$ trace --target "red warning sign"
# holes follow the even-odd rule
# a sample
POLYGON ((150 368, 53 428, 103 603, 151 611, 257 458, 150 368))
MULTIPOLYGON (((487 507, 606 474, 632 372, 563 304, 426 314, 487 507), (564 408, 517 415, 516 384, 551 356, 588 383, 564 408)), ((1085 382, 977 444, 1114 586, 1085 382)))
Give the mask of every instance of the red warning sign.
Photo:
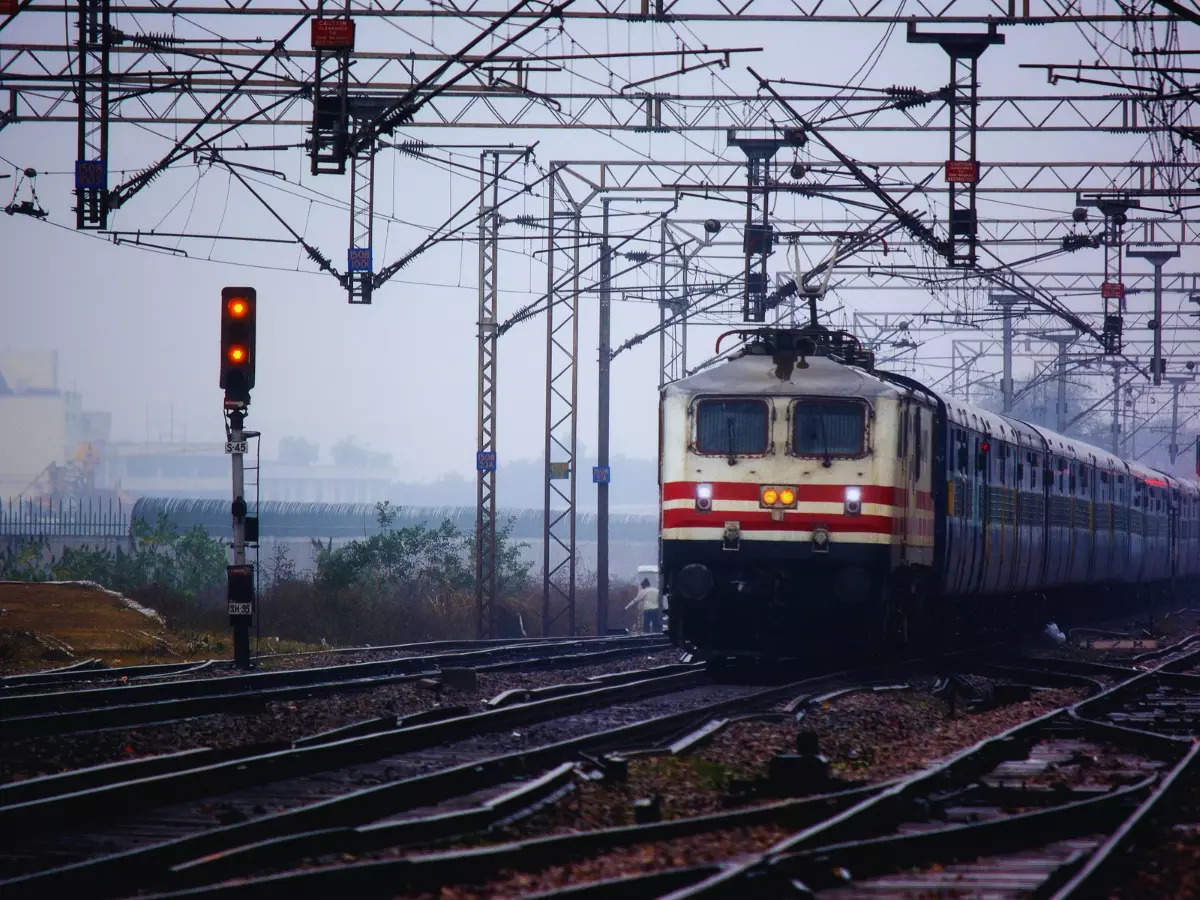
POLYGON ((311 41, 313 49, 328 49, 337 50, 354 48, 355 24, 350 18, 318 18, 311 21, 311 41))
POLYGON ((1123 283, 1117 282, 1104 282, 1101 286, 1101 297, 1104 299, 1123 299, 1125 295, 1125 291, 1123 283))
POLYGON ((945 180, 949 183, 976 183, 979 179, 979 163, 975 160, 950 160, 945 162, 945 180))

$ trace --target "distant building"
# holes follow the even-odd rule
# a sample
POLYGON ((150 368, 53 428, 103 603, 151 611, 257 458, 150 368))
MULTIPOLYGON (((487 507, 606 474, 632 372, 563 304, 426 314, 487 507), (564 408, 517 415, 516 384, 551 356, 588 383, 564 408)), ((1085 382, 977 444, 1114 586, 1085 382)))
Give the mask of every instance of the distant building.
POLYGON ((124 496, 137 497, 150 495, 168 497, 230 498, 230 458, 224 452, 224 443, 210 442, 115 442, 109 444, 97 467, 96 481, 98 488, 118 492, 124 496))
POLYGON ((80 393, 59 390, 58 359, 56 351, 0 353, 0 497, 84 495, 95 491, 94 468, 110 437, 111 413, 84 410, 80 393))
MULTIPOLYGON (((109 443, 97 469, 96 483, 98 488, 117 491, 133 498, 148 496, 205 499, 229 499, 231 489, 231 457, 225 453, 223 443, 143 442, 109 443)), ((316 464, 307 465, 264 460, 261 464, 260 496, 263 500, 338 503, 373 503, 389 497, 396 472, 393 468, 369 468, 316 464)), ((255 456, 246 456, 247 500, 253 500, 255 456)))

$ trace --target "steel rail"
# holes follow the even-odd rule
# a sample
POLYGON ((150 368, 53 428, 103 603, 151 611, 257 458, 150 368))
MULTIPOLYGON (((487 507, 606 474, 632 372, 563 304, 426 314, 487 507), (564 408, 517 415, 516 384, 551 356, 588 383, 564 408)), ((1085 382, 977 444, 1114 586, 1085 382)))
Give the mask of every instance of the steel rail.
POLYGON ((1121 787, 1104 795, 1070 802, 1048 809, 1022 813, 990 821, 953 826, 897 836, 891 835, 819 846, 778 857, 772 861, 771 874, 777 877, 794 877, 802 880, 811 891, 834 887, 842 881, 833 873, 840 868, 852 871, 856 877, 881 874, 901 868, 924 866, 967 855, 979 855, 981 846, 990 855, 1025 849, 1050 831, 1058 840, 1093 834, 1103 828, 1114 828, 1125 818, 1128 802, 1150 794, 1156 776, 1150 775, 1134 784, 1121 787))
MULTIPOLYGON (((312 746, 467 715, 471 711, 465 706, 443 706, 419 712, 395 716, 384 716, 360 721, 296 739, 265 744, 246 745, 222 750, 202 747, 128 760, 121 760, 44 776, 30 778, 0 786, 0 807, 79 792, 147 777, 259 754, 312 746)), ((526 690, 504 691, 488 702, 489 709, 518 702, 513 693, 526 694, 525 701, 563 695, 601 686, 620 684, 645 678, 694 670, 695 666, 688 664, 672 664, 648 669, 594 676, 586 682, 526 690)))
MULTIPOLYGON (((252 687, 245 690, 181 698, 16 716, 0 721, 0 733, 10 738, 37 736, 164 722, 195 716, 219 713, 252 713, 260 711, 269 702, 372 690, 389 685, 442 676, 443 670, 435 667, 402 672, 320 681, 310 681, 279 687, 252 687)), ((625 647, 613 649, 559 655, 547 658, 541 655, 469 666, 475 672, 564 668, 593 664, 646 652, 644 647, 625 647)))
POLYGON ((427 673, 432 669, 495 662, 526 656, 532 659, 563 654, 599 644, 607 648, 651 649, 669 646, 663 637, 651 643, 642 638, 600 638, 592 642, 566 641, 540 647, 523 644, 503 644, 485 649, 460 651, 434 655, 413 656, 311 668, 293 669, 153 684, 92 688, 84 690, 0 696, 0 728, 15 716, 98 708, 115 704, 207 696, 280 687, 311 685, 339 678, 344 680, 390 674, 427 673))
MULTIPOLYGON (((280 865, 282 858, 270 859, 272 852, 291 857, 320 856, 333 852, 364 853, 401 843, 419 827, 411 821, 357 829, 318 831, 241 848, 173 868, 191 888, 158 896, 230 898, 309 897, 334 895, 379 896, 428 890, 459 882, 480 883, 503 869, 524 869, 629 845, 763 822, 794 824, 797 817, 816 825, 820 803, 836 816, 859 798, 879 798, 890 786, 882 783, 829 795, 787 801, 744 810, 659 823, 540 838, 496 846, 274 875, 218 885, 213 882, 280 865)), ((1101 820, 1114 826, 1122 820, 1125 806, 1148 792, 1155 778, 1151 775, 1113 792, 1027 813, 1007 823, 993 822, 947 828, 904 838, 894 851, 884 838, 846 846, 847 860, 858 852, 883 863, 900 852, 914 858, 918 852, 935 859, 945 854, 947 842, 976 847, 981 840, 1003 841, 1029 830, 1053 827, 1088 832, 1101 820)), ((651 896, 699 882, 718 873, 710 866, 582 886, 569 894, 580 896, 651 896)), ((824 871, 832 864, 824 846, 819 864, 824 871)))
MULTIPOLYGON (((549 766, 579 759, 581 754, 596 754, 680 732, 724 713, 768 705, 813 685, 847 677, 847 672, 805 680, 560 741, 527 750, 490 757, 313 803, 291 810, 133 850, 55 868, 0 882, 0 890, 7 900, 22 897, 43 897, 84 888, 93 896, 109 896, 127 891, 135 879, 161 879, 172 868, 208 855, 275 838, 283 840, 306 831, 354 826, 492 786, 528 772, 532 766, 549 766)), ((334 746, 353 747, 353 741, 334 746)))
POLYGON ((1069 897, 1089 897, 1100 896, 1106 892, 1105 878, 1113 866, 1116 853, 1145 828, 1151 819, 1166 803, 1167 798, 1172 797, 1182 783, 1194 783, 1197 775, 1197 759, 1200 754, 1200 742, 1194 742, 1188 752, 1150 795, 1092 855, 1078 872, 1053 894, 1054 900, 1062 900, 1069 897))
MULTIPOLYGON (((642 825, 622 826, 522 840, 487 847, 429 853, 405 858, 402 864, 366 862, 350 876, 358 884, 393 885, 395 890, 409 892, 432 890, 449 883, 479 881, 507 868, 527 868, 535 864, 555 862, 621 847, 768 823, 799 826, 825 818, 862 798, 883 790, 886 785, 867 785, 807 797, 782 800, 747 808, 642 825)), ((463 833, 452 829, 441 835, 433 829, 443 823, 428 819, 349 830, 340 833, 316 832, 296 836, 292 856, 328 854, 331 844, 343 852, 364 853, 398 844, 422 822, 429 828, 430 840, 463 833)), ((262 851, 280 846, 266 843, 172 867, 185 884, 202 872, 208 885, 264 865, 262 851)), ((315 876, 329 888, 328 874, 315 876)), ((304 884, 300 896, 312 893, 312 887, 304 884)), ((348 874, 344 871, 335 877, 340 881, 348 874)), ((468 824, 466 815, 457 821, 468 824)))
MULTIPOLYGON (((1183 757, 1192 739, 1133 729, 1079 716, 1077 712, 1089 710, 1154 682, 1161 668, 1182 663, 1179 659, 1153 669, 1135 674, 1093 697, 1038 716, 960 752, 942 764, 919 773, 844 812, 796 834, 749 861, 722 870, 703 881, 673 893, 671 897, 729 896, 732 892, 745 891, 750 882, 772 876, 789 878, 797 877, 791 866, 801 866, 809 878, 816 876, 812 860, 827 858, 821 853, 848 852, 852 845, 870 850, 855 860, 879 860, 885 846, 919 842, 919 835, 891 835, 863 840, 861 830, 875 830, 902 822, 921 794, 934 792, 947 785, 977 779, 996 764, 1028 750, 1055 726, 1070 724, 1073 730, 1138 749, 1141 753, 1183 757)), ((1009 816, 987 824, 1007 835, 1006 840, 1025 841, 1021 846, 1030 846, 1041 838, 1036 829, 1022 829, 1023 819, 1009 816)), ((1155 779, 1149 777, 1138 786, 1148 794, 1155 779)), ((1182 659, 1195 661, 1200 651, 1194 651, 1182 659)), ((989 831, 988 847, 999 838, 989 831)), ((980 844, 973 845, 973 852, 978 857, 980 844)))
POLYGON ((484 734, 630 700, 688 689, 708 682, 707 672, 699 669, 614 685, 597 687, 564 696, 533 701, 432 722, 426 722, 320 744, 251 755, 233 755, 219 762, 182 768, 65 794, 57 794, 0 806, 0 826, 28 833, 61 826, 64 817, 104 816, 207 795, 219 790, 234 790, 376 760, 484 734))
MULTIPOLYGON (((109 666, 97 657, 60 668, 0 676, 0 689, 9 692, 28 686, 41 686, 72 681, 115 680, 182 674, 206 667, 212 669, 233 669, 233 660, 210 659, 168 663, 109 666)), ((347 655, 356 653, 375 654, 482 649, 501 646, 549 646, 553 644, 590 639, 573 637, 532 637, 514 639, 444 640, 373 646, 369 645, 283 653, 258 654, 251 657, 252 663, 260 666, 263 662, 310 657, 347 655)))

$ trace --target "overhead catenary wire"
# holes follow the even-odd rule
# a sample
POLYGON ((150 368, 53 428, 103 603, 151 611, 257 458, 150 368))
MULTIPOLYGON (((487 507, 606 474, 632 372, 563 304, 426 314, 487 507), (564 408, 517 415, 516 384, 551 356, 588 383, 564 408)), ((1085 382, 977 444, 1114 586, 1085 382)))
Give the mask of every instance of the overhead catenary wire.
POLYGON ((230 166, 221 158, 217 157, 218 161, 236 178, 293 237, 304 249, 310 258, 322 270, 332 275, 340 281, 344 278, 343 274, 336 269, 328 258, 312 245, 283 218, 274 209, 241 175, 234 167, 230 166))

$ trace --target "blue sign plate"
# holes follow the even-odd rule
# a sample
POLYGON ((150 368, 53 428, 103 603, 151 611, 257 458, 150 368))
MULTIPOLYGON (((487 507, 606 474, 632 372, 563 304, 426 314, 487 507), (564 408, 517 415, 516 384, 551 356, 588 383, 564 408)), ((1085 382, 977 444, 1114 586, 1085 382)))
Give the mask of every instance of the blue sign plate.
POLYGON ((105 190, 107 181, 105 160, 77 160, 75 164, 75 186, 77 190, 105 190))

